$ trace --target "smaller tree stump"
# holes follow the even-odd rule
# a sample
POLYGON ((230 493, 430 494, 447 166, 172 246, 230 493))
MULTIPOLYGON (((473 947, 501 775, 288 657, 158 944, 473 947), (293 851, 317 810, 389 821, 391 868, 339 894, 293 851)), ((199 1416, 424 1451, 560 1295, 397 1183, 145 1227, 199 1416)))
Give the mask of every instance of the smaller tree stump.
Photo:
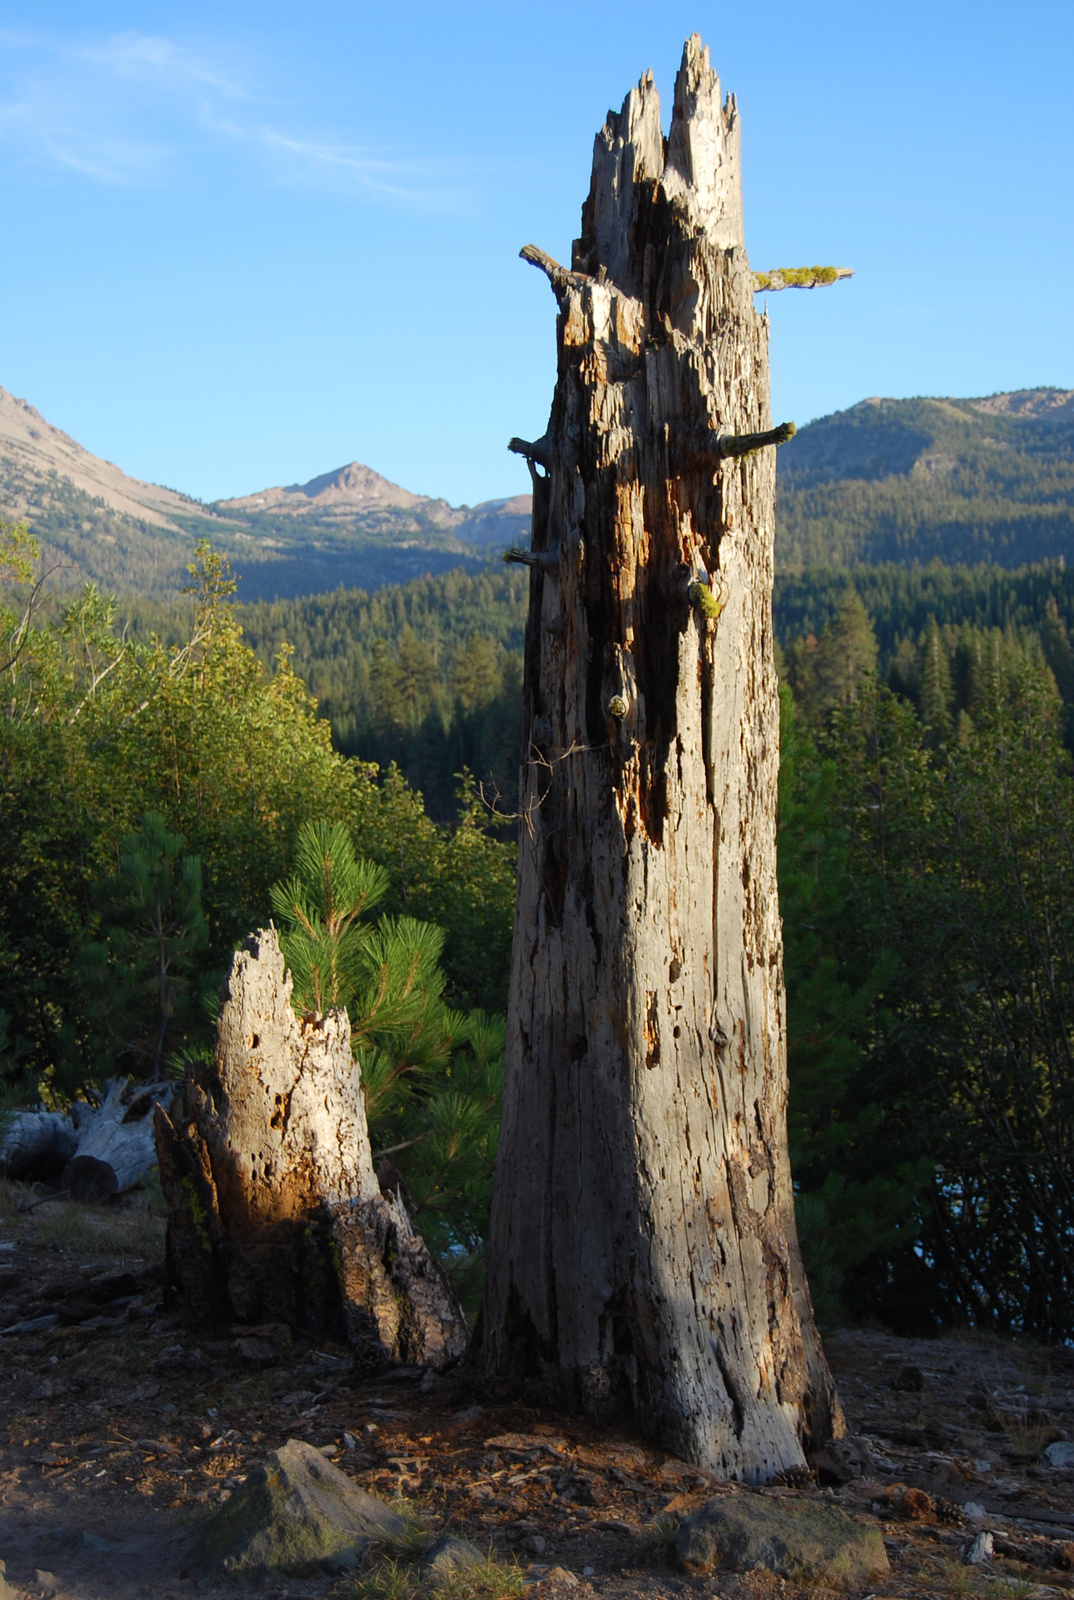
POLYGON ((372 1163, 360 1074, 351 1050, 349 1018, 343 1009, 297 1019, 290 1003, 292 985, 273 929, 254 932, 236 955, 224 986, 214 1063, 191 1068, 186 1083, 187 1118, 174 1123, 162 1109, 157 1112, 156 1132, 161 1178, 168 1206, 168 1272, 189 1316, 202 1325, 285 1323, 295 1331, 351 1343, 362 1366, 372 1369, 394 1362, 442 1368, 461 1355, 469 1342, 465 1320, 446 1276, 414 1228, 401 1193, 382 1193, 372 1163))

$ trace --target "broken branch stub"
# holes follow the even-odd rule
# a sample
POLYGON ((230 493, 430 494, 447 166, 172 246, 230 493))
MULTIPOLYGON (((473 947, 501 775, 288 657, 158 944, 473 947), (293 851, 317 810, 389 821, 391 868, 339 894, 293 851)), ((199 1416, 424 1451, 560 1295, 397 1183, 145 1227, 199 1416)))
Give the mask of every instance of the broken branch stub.
POLYGON ((158 1111, 157 1138, 162 1184, 168 1202, 168 1269, 188 1315, 200 1322, 258 1324, 277 1322, 318 1337, 350 1342, 361 1365, 371 1369, 393 1362, 441 1368, 460 1356, 469 1342, 465 1322, 449 1282, 414 1227, 400 1187, 383 1192, 373 1168, 358 1064, 353 1060, 349 1019, 344 1010, 298 1020, 290 1004, 291 984, 274 929, 252 934, 234 958, 225 983, 213 1064, 191 1068, 186 1083, 187 1117, 175 1121, 158 1111))

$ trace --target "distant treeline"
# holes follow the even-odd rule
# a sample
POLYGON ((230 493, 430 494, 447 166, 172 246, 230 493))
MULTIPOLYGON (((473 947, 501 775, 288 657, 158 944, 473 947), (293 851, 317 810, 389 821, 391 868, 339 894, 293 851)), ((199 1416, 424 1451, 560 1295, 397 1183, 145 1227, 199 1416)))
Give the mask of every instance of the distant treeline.
MULTIPOLYGON (((443 821, 455 816, 457 774, 466 767, 507 812, 513 809, 520 746, 522 643, 528 597, 528 575, 500 566, 474 575, 461 569, 370 592, 353 590, 236 608, 247 642, 269 669, 283 646, 292 648, 291 665, 318 700, 319 714, 330 721, 337 750, 387 766, 393 762, 424 796, 430 816, 443 821)), ((881 565, 838 570, 822 567, 776 577, 774 621, 782 678, 792 684, 802 713, 814 719, 842 700, 870 669, 920 710, 943 727, 977 704, 987 656, 1008 675, 1028 659, 1047 661, 1067 708, 1074 707, 1074 664, 1067 635, 1074 629, 1074 570, 1057 561, 1017 568, 881 565)), ((128 602, 124 608, 138 637, 157 631, 167 643, 179 638, 188 622, 185 603, 128 602)))
POLYGON ((785 650, 798 636, 820 634, 851 587, 859 594, 872 621, 882 663, 889 661, 905 638, 916 638, 933 618, 939 623, 980 628, 1037 627, 1052 597, 1066 626, 1074 626, 1074 568, 1059 560, 1007 569, 992 565, 948 566, 935 561, 926 566, 904 567, 893 563, 855 566, 847 570, 819 567, 776 576, 774 599, 775 634, 785 650))

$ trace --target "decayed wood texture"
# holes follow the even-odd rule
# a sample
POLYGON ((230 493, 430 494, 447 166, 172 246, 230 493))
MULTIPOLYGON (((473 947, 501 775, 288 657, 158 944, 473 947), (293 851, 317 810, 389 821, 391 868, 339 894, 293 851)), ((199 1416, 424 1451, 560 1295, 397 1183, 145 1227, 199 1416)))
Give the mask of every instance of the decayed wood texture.
POLYGON ((685 48, 666 145, 651 77, 644 78, 596 138, 591 186, 570 271, 529 247, 524 254, 548 275, 558 301, 558 375, 548 432, 533 446, 534 508, 526 657, 520 851, 502 1132, 490 1237, 483 1359, 490 1372, 537 1376, 595 1416, 625 1408, 679 1456, 737 1477, 761 1481, 802 1464, 804 1448, 843 1428, 836 1397, 815 1330, 795 1235, 785 1132, 786 1050, 775 844, 778 713, 771 630, 775 448, 768 412, 767 321, 752 308, 753 278, 742 243, 738 119, 695 36, 685 48), (690 602, 698 580, 725 603, 715 623, 690 602))
POLYGON ((402 1193, 383 1192, 373 1169, 358 1065, 352 1058, 349 1020, 344 1010, 298 1020, 290 1005, 291 984, 274 930, 254 933, 234 958, 225 986, 213 1064, 195 1069, 186 1082, 187 1120, 175 1123, 158 1111, 157 1140, 162 1182, 168 1204, 168 1267, 190 1317, 202 1325, 283 1323, 316 1336, 350 1341, 362 1365, 372 1369, 392 1361, 441 1368, 462 1354, 469 1340, 465 1322, 449 1283, 410 1222, 402 1193))
POLYGON ((60 1188, 74 1198, 101 1201, 136 1186, 155 1164, 154 1107, 158 1101, 170 1108, 176 1089, 174 1082, 140 1083, 125 1077, 108 1080, 94 1101, 76 1099, 68 1114, 28 1110, 15 1112, 0 1134, 0 1171, 7 1176, 39 1180, 60 1177, 60 1188))

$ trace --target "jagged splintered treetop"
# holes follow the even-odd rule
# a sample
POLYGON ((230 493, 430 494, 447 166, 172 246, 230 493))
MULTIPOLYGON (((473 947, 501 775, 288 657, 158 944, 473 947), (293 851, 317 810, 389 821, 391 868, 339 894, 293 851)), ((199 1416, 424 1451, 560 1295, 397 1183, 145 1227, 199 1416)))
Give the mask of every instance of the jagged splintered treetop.
POLYGON ((650 213, 655 196, 650 186, 659 185, 662 200, 678 209, 719 248, 731 248, 743 244, 740 170, 740 123, 733 93, 721 106, 719 78, 710 66, 708 50, 694 34, 687 42, 676 84, 672 123, 666 146, 661 132, 659 96, 650 71, 628 95, 620 114, 610 112, 595 141, 590 195, 583 210, 581 238, 574 243, 572 266, 580 272, 607 276, 628 293, 640 297, 647 288, 637 269, 646 259, 645 233, 659 233, 650 213))
MULTIPOLYGON (((740 162, 740 122, 733 92, 721 103, 719 78, 710 66, 708 50, 696 34, 687 39, 675 88, 673 117, 667 142, 661 134, 660 101, 650 70, 629 93, 619 114, 609 111, 595 142, 590 195, 583 210, 582 235, 573 245, 572 271, 610 281, 638 298, 656 286, 645 281, 655 264, 646 255, 646 234, 659 234, 662 221, 652 213, 654 199, 676 207, 719 248, 743 246, 740 162)), ((851 269, 819 265, 801 268, 781 268, 752 275, 751 289, 775 292, 788 287, 813 288, 853 276, 851 269)), ((522 254, 542 266, 548 258, 529 245, 522 254)), ((692 289, 683 285, 688 300, 692 289)))
MULTIPOLYGON (((854 275, 850 269, 819 265, 751 273, 743 243, 740 165, 740 123, 734 94, 721 103, 719 78, 710 66, 708 50, 695 33, 686 42, 676 84, 672 124, 666 142, 661 133, 659 94, 649 71, 629 93, 619 114, 611 110, 595 140, 590 193, 583 208, 581 237, 574 241, 569 271, 532 243, 520 255, 546 273, 561 301, 564 290, 590 282, 609 283, 641 303, 647 332, 660 323, 689 340, 707 342, 717 335, 720 302, 726 307, 728 293, 743 302, 754 292, 823 286, 854 275), (703 256, 683 249, 683 231, 737 257, 730 287, 724 282, 717 293, 703 256)), ((698 466, 788 440, 796 431, 792 422, 760 433, 680 436, 674 446, 675 466, 698 466)), ((549 464, 547 439, 531 443, 515 438, 508 448, 545 467, 549 464)), ((524 551, 510 550, 504 559, 534 564, 524 551)))

